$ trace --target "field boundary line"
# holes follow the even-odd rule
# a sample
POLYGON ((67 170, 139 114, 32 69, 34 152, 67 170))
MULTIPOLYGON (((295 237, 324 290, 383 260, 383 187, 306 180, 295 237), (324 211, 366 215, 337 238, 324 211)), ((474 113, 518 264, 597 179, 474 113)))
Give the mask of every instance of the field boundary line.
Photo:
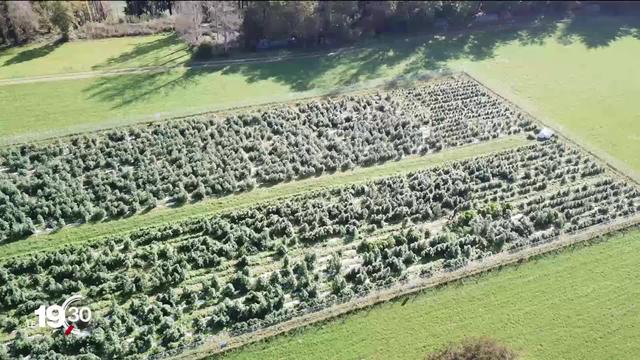
POLYGON ((249 333, 229 338, 217 337, 225 343, 224 347, 210 341, 200 345, 201 349, 190 351, 188 350, 176 355, 167 355, 166 358, 175 359, 202 359, 219 354, 235 350, 250 344, 269 339, 275 336, 288 333, 299 328, 320 323, 405 296, 416 295, 426 290, 482 274, 518 263, 526 262, 536 257, 549 254, 555 251, 568 249, 573 246, 604 236, 608 236, 631 229, 640 224, 640 214, 634 216, 598 226, 575 234, 562 234, 554 240, 531 245, 517 251, 504 251, 488 258, 473 262, 461 269, 448 272, 442 272, 427 278, 420 278, 413 283, 396 285, 388 289, 376 291, 375 293, 294 318, 272 326, 249 333))

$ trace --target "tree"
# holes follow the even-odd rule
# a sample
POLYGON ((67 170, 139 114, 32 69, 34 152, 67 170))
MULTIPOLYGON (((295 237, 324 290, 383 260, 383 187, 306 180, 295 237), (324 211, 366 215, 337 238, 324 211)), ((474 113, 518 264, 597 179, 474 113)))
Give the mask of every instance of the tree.
POLYGON ((89 15, 89 21, 96 22, 100 22, 106 20, 109 15, 111 11, 111 1, 97 0, 99 1, 90 1, 86 3, 88 9, 89 15))
POLYGON ((341 39, 346 39, 351 37, 352 33, 352 24, 359 16, 357 1, 320 1, 318 5, 318 13, 320 24, 320 33, 326 36, 330 36, 341 39))
POLYGON ((0 43, 9 43, 9 26, 10 24, 7 11, 6 3, 4 2, 0 2, 0 43))
POLYGON ((5 345, 4 344, 0 344, 0 360, 6 360, 10 359, 10 358, 5 345))
POLYGON ((9 31, 13 33, 14 37, 18 43, 21 43, 31 39, 35 34, 38 29, 38 16, 33 10, 31 3, 27 1, 6 1, 7 11, 7 17, 11 26, 9 31))
POLYGON ((234 2, 230 1, 184 1, 177 4, 176 30, 187 43, 194 46, 201 45, 205 38, 205 32, 209 33, 216 36, 216 40, 221 37, 223 40, 223 46, 225 53, 228 52, 230 45, 230 40, 234 34, 239 32, 242 21, 242 14, 234 2))
POLYGON ((327 266, 326 271, 329 275, 331 277, 337 276, 339 274, 342 267, 342 263, 341 254, 340 252, 336 252, 331 255, 331 257, 328 262, 327 266))
POLYGON ((167 0, 152 1, 140 0, 127 0, 126 5, 124 10, 126 15, 140 16, 144 15, 148 15, 153 17, 157 17, 161 15, 167 10, 171 16, 172 15, 173 5, 173 1, 167 0))
POLYGON ((223 37, 223 42, 224 52, 227 53, 229 48, 229 40, 231 36, 239 31, 242 23, 242 14, 234 3, 233 1, 206 1, 205 3, 207 19, 210 24, 210 30, 217 35, 223 37))
POLYGON ((314 40, 318 34, 321 27, 321 20, 318 1, 256 1, 250 3, 244 10, 244 15, 242 25, 242 31, 246 42, 245 45, 249 47, 254 46, 262 39, 278 40, 287 39, 293 36, 302 39, 309 39, 314 40))
POLYGON ((388 23, 392 15, 395 11, 398 2, 394 1, 363 1, 358 3, 360 8, 361 18, 359 25, 366 32, 372 31, 377 34, 386 31, 388 27, 388 23))
POLYGON ((65 1, 55 1, 51 3, 51 23, 61 32, 63 41, 68 41, 69 37, 69 32, 74 22, 74 16, 69 2, 65 1))
POLYGON ((189 44, 193 46, 199 45, 202 38, 202 31, 201 24, 203 20, 202 5, 200 1, 181 1, 176 4, 176 12, 177 14, 175 22, 175 28, 177 33, 189 44))

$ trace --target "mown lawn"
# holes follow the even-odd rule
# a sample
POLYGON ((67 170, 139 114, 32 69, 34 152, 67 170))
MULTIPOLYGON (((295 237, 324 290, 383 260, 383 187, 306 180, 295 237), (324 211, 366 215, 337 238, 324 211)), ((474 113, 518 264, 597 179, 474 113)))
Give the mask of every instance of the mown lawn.
POLYGON ((531 143, 522 135, 501 138, 487 142, 453 149, 446 149, 441 152, 427 155, 410 157, 376 166, 360 168, 345 172, 341 172, 265 187, 260 187, 250 192, 208 200, 178 207, 168 207, 158 208, 146 213, 119 220, 68 227, 54 233, 30 237, 26 239, 8 243, 0 246, 0 261, 7 258, 42 251, 51 250, 64 246, 88 241, 112 234, 127 232, 168 222, 183 220, 192 217, 208 215, 302 193, 373 180, 378 178, 420 170, 452 161, 479 156, 531 143))
POLYGON ((517 266, 510 267, 411 297, 405 304, 403 299, 377 306, 324 324, 303 329, 294 334, 276 337, 270 341, 249 346, 222 357, 226 360, 253 359, 423 359, 427 353, 468 336, 491 336, 519 351, 525 359, 636 359, 640 349, 640 314, 638 302, 640 295, 640 279, 637 275, 640 260, 637 255, 640 250, 640 231, 636 230, 625 235, 618 235, 606 242, 591 246, 571 249, 517 266))
POLYGON ((0 51, 0 79, 38 76, 120 68, 182 64, 190 59, 191 53, 182 41, 174 35, 167 34, 158 35, 75 41, 64 43, 50 42, 30 44, 24 46, 11 48, 0 51))
MULTIPOLYGON (((640 34, 639 19, 634 30, 619 30, 610 40, 592 44, 583 42, 575 35, 566 39, 560 38, 546 39, 543 44, 524 46, 513 43, 497 48, 492 60, 469 63, 463 66, 470 73, 498 92, 504 91, 507 96, 545 122, 560 129, 574 139, 609 155, 608 160, 616 159, 622 162, 622 166, 636 172, 636 179, 640 179, 640 109, 636 103, 640 91, 640 34)), ((593 32, 607 32, 607 27, 598 27, 595 22, 593 32)))

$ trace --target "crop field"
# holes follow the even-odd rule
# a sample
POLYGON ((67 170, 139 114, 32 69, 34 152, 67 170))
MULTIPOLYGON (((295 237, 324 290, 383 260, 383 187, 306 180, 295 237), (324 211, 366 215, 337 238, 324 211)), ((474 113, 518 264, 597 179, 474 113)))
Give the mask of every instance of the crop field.
POLYGON ((93 223, 88 226, 66 226, 53 232, 41 232, 36 236, 3 244, 0 260, 20 255, 49 250, 84 242, 88 242, 113 233, 127 233, 137 229, 209 214, 245 207, 262 202, 285 198, 307 192, 360 183, 385 177, 424 169, 452 161, 488 154, 502 150, 524 145, 531 142, 519 135, 507 136, 476 144, 444 150, 424 156, 416 155, 370 167, 357 167, 352 170, 344 171, 269 186, 257 187, 251 191, 217 198, 210 198, 184 206, 158 206, 153 210, 141 212, 135 216, 93 223))
POLYGON ((116 224, 157 207, 198 206, 189 204, 252 193, 276 185, 422 156, 426 158, 467 146, 476 146, 509 137, 520 137, 524 144, 469 159, 457 159, 412 172, 328 188, 172 222, 57 249, 5 259, 0 265, 0 324, 9 357, 55 353, 65 355, 92 354, 102 358, 135 357, 225 341, 316 310, 357 299, 395 285, 412 286, 413 282, 569 236, 605 230, 614 223, 639 220, 640 192, 635 185, 597 159, 562 139, 536 143, 523 141, 539 129, 536 121, 463 74, 437 79, 415 87, 352 94, 229 114, 222 118, 211 115, 172 122, 144 125, 3 148, 1 155, 0 195, 7 218, 0 221, 1 238, 7 247, 74 226, 83 227, 108 220, 116 224), (88 337, 66 337, 57 331, 51 336, 24 329, 41 302, 59 303, 68 293, 82 293, 96 315, 88 337))
POLYGON ((535 129, 535 125, 520 113, 503 104, 475 81, 462 77, 436 81, 424 87, 389 91, 307 102, 293 107, 281 106, 258 113, 241 113, 222 120, 215 117, 157 124, 76 137, 40 144, 27 144, 0 150, 2 193, 11 200, 6 203, 7 216, 0 221, 0 242, 17 239, 42 231, 48 232, 63 228, 66 224, 92 222, 129 216, 164 205, 177 205, 251 190, 256 187, 352 169, 356 166, 370 166, 411 155, 429 153, 535 129))
POLYGON ((640 319, 637 302, 640 292, 640 279, 637 275, 640 232, 636 231, 617 235, 604 242, 583 247, 565 249, 560 254, 548 255, 521 265, 515 265, 412 296, 381 304, 371 308, 239 349, 214 359, 244 360, 255 359, 275 360, 292 359, 392 359, 415 360, 424 359, 426 354, 470 336, 490 336, 506 344, 528 360, 587 359, 636 359, 640 349, 638 326, 640 319))

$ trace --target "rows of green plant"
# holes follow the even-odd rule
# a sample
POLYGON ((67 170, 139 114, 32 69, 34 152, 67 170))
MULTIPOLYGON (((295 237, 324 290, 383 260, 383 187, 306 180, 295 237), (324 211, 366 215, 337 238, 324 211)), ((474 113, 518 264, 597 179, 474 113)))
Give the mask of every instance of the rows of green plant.
POLYGON ((296 106, 281 106, 260 112, 235 114, 223 120, 211 117, 120 129, 97 134, 77 136, 40 144, 26 144, 0 150, 0 202, 5 214, 0 220, 0 242, 26 237, 40 231, 53 231, 71 223, 95 222, 131 216, 159 205, 178 205, 252 190, 257 186, 264 186, 351 169, 357 166, 369 166, 415 154, 422 154, 490 139, 535 128, 532 123, 472 80, 451 78, 415 88, 307 102, 296 106))
POLYGON ((549 142, 504 151, 491 156, 457 162, 437 168, 371 182, 301 195, 292 199, 260 205, 206 218, 171 224, 158 229, 146 229, 97 243, 6 261, 0 270, 0 308, 3 314, 0 322, 5 332, 19 331, 7 345, 8 356, 74 357, 84 353, 101 358, 134 358, 205 341, 205 334, 237 334, 287 319, 306 311, 363 295, 378 288, 462 266, 496 253, 554 239, 559 233, 574 232, 639 212, 639 190, 614 178, 576 149, 561 143, 549 142), (64 337, 60 330, 47 337, 22 330, 24 322, 42 302, 57 303, 70 294, 80 292, 94 304, 102 304, 100 315, 85 328, 87 337, 64 337))

